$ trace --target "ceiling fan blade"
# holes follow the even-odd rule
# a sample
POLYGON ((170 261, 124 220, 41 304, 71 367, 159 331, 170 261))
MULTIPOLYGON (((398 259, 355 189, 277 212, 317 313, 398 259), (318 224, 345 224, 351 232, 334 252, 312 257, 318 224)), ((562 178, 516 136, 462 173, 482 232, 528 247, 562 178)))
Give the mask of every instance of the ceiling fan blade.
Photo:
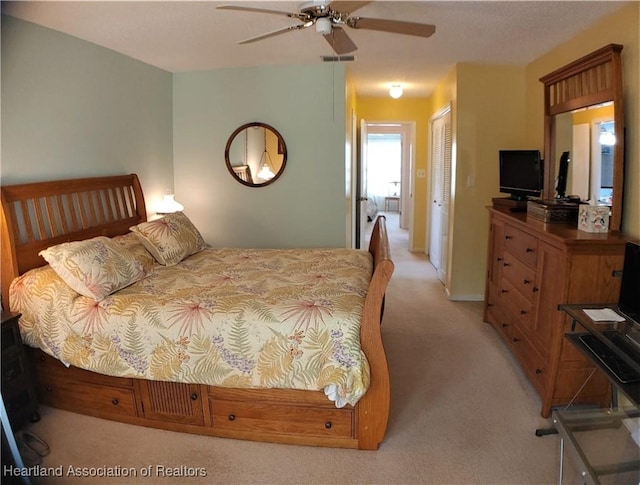
POLYGON ((257 8, 240 6, 232 5, 221 5, 216 7, 218 9, 225 10, 229 10, 249 12, 261 13, 281 15, 286 16, 293 18, 297 18, 301 19, 306 18, 298 13, 292 12, 278 11, 274 10, 257 8))
POLYGON ((264 34, 244 40, 239 42, 238 44, 246 44, 251 43, 268 38, 272 37, 294 30, 299 30, 306 27, 306 25, 302 24, 300 25, 296 25, 290 26, 283 28, 264 34))
POLYGON ((372 2, 370 1, 355 1, 337 0, 330 3, 330 8, 334 11, 346 14, 350 14, 372 2))
POLYGON ((347 34, 344 29, 337 26, 333 26, 331 33, 324 35, 324 37, 338 55, 343 55, 357 50, 357 46, 355 44, 347 34))
POLYGON ((434 34, 436 29, 435 25, 384 19, 379 19, 355 17, 350 17, 346 23, 351 27, 357 29, 364 29, 388 32, 424 37, 429 37, 434 34))

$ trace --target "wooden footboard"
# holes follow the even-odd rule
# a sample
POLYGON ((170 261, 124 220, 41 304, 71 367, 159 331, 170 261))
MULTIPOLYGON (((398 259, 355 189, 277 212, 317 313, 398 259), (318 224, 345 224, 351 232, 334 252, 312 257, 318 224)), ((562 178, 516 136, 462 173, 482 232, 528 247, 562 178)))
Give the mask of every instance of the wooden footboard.
MULTIPOLYGON (((177 431, 231 438, 285 443, 376 450, 384 437, 388 420, 390 393, 388 367, 381 336, 381 319, 385 292, 393 270, 384 217, 379 217, 376 222, 369 247, 374 263, 374 270, 365 301, 361 331, 361 343, 370 365, 371 381, 369 389, 356 405, 339 409, 320 391, 268 389, 234 389, 203 385, 162 382, 106 376, 72 367, 68 368, 42 351, 29 348, 28 353, 36 378, 40 402, 47 405, 111 420, 177 431)), ((32 268, 46 264, 37 254, 41 249, 65 241, 86 239, 98 235, 112 236, 125 233, 130 226, 146 220, 144 200, 137 176, 130 175, 29 184, 3 187, 0 236, 2 271, 2 300, 8 308, 8 288, 12 279, 32 268)))

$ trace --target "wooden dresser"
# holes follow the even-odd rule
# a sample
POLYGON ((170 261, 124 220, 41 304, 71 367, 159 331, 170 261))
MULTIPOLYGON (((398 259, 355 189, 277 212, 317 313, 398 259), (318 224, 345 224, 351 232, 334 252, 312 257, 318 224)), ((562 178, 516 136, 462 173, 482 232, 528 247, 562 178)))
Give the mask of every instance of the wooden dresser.
POLYGON ((571 323, 564 313, 558 310, 558 305, 564 303, 606 303, 617 302, 621 281, 612 274, 616 270, 621 270, 624 256, 625 235, 618 233, 600 234, 578 231, 575 224, 547 224, 528 218, 526 213, 489 208, 490 218, 487 277, 485 293, 484 320, 492 324, 510 348, 542 398, 542 417, 549 417, 552 406, 567 405, 580 390, 573 404, 590 403, 606 405, 610 397, 609 381, 597 371, 585 384, 594 367, 564 337, 571 323))

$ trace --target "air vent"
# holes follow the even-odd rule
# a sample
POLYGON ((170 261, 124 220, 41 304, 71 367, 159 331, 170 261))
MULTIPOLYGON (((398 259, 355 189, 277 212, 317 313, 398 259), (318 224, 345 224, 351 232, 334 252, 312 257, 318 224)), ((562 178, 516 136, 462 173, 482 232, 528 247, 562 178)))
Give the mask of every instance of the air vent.
POLYGON ((322 56, 323 63, 324 62, 352 62, 355 60, 355 56, 351 55, 348 55, 344 56, 322 56))

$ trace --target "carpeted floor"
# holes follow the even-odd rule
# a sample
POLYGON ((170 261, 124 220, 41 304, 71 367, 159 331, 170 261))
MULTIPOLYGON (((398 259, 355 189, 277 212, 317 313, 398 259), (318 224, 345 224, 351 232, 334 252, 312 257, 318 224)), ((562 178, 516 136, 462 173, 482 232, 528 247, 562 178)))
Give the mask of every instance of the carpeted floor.
MULTIPOLYGON (((52 452, 42 460, 45 467, 63 467, 63 478, 32 479, 32 483, 124 483, 317 484, 548 484, 557 483, 558 436, 535 437, 534 429, 549 426, 549 421, 540 417, 540 400, 518 365, 490 325, 482 323, 482 304, 478 302, 454 302, 447 300, 433 268, 423 254, 408 252, 408 234, 398 228, 397 214, 389 214, 388 225, 396 269, 388 290, 383 330, 391 377, 392 396, 390 420, 385 441, 377 452, 318 448, 248 442, 183 434, 120 424, 49 408, 41 408, 42 420, 28 428, 49 443, 52 452), (85 473, 128 472, 131 476, 107 478, 70 476, 70 470, 85 473)), ((570 463, 565 463, 565 483, 578 483, 570 463)))

